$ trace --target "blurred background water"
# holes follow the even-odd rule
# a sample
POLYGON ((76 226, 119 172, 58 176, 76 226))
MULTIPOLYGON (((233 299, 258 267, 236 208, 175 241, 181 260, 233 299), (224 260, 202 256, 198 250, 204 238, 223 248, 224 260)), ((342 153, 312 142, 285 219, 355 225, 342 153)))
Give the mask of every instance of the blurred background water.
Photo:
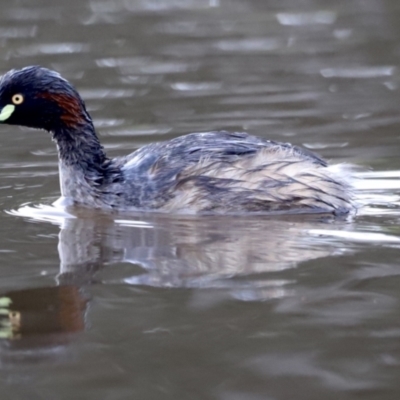
POLYGON ((399 154, 400 102, 400 2, 393 0, 278 0, 70 0, 66 3, 47 0, 8 0, 0 14, 1 72, 35 63, 57 70, 76 85, 85 100, 105 147, 111 156, 126 154, 144 144, 192 132, 218 129, 243 130, 275 140, 289 141, 317 152, 334 163, 344 162, 360 165, 359 198, 366 206, 351 220, 314 217, 182 217, 145 214, 110 216, 87 212, 73 216, 49 206, 59 195, 56 149, 47 133, 1 125, 0 158, 0 399, 216 399, 227 400, 396 399, 400 397, 400 270, 399 265, 400 165, 399 154))

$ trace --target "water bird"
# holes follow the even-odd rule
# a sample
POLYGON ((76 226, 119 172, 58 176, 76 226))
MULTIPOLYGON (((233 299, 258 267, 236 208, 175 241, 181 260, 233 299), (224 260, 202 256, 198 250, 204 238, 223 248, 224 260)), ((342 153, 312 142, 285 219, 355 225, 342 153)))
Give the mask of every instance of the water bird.
POLYGON ((120 211, 139 210, 179 213, 252 213, 256 212, 279 213, 314 213, 349 214, 355 209, 352 197, 351 184, 339 166, 330 166, 319 156, 308 150, 289 144, 269 140, 242 132, 215 131, 189 134, 163 142, 149 144, 128 155, 115 158, 108 158, 99 140, 92 120, 78 91, 58 73, 40 66, 30 66, 11 70, 0 78, 0 123, 23 126, 49 131, 57 146, 58 151, 61 194, 66 204, 79 205, 91 208, 120 211))

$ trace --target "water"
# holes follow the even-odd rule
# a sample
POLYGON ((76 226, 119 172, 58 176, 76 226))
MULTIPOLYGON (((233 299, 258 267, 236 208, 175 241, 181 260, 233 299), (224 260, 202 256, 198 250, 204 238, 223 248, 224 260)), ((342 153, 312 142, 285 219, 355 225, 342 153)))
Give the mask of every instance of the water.
POLYGON ((363 207, 355 218, 341 220, 327 217, 181 217, 140 213, 115 217, 83 211, 74 216, 50 205, 59 195, 56 150, 46 133, 1 125, 0 160, 0 279, 0 390, 2 399, 219 399, 223 400, 334 399, 397 399, 400 395, 400 321, 400 270, 398 266, 400 199, 399 125, 400 6, 396 0, 329 1, 187 0, 70 0, 64 5, 47 0, 10 0, 0 14, 1 71, 36 63, 58 70, 79 88, 96 123, 101 139, 110 155, 122 155, 152 141, 168 139, 184 133, 217 129, 244 130, 270 139, 293 142, 318 152, 333 163, 346 162, 361 166, 356 184, 363 207))

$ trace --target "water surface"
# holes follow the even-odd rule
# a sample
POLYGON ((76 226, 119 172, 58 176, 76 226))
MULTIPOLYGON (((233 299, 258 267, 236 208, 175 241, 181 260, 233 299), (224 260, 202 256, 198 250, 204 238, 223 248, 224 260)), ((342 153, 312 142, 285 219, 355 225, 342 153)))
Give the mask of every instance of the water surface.
POLYGON ((398 261, 400 242, 399 127, 400 5, 394 0, 331 1, 183 0, 70 0, 65 6, 48 0, 10 0, 0 14, 1 71, 37 63, 57 70, 76 85, 85 100, 109 155, 122 155, 152 141, 168 139, 186 133, 218 129, 243 130, 275 140, 288 141, 318 152, 333 163, 348 162, 360 167, 356 184, 362 207, 355 218, 339 219, 324 216, 182 217, 141 213, 114 216, 81 211, 74 215, 50 206, 59 195, 56 149, 46 133, 2 125, 0 148, 0 256, 0 390, 4 399, 219 399, 223 400, 300 399, 397 399, 400 395, 400 272, 398 261))

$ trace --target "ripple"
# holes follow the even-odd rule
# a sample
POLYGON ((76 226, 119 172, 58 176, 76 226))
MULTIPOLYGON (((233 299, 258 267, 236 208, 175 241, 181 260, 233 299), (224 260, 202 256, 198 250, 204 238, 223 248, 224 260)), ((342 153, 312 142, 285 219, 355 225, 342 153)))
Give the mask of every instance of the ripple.
POLYGON ((218 103, 223 104, 270 104, 302 102, 315 101, 321 98, 321 94, 316 92, 303 92, 301 93, 293 93, 277 94, 253 96, 238 96, 236 97, 231 95, 228 97, 223 99, 218 103))
POLYGON ((99 88, 97 89, 86 89, 80 90, 80 95, 81 93, 82 98, 91 100, 96 99, 102 99, 106 98, 110 99, 119 98, 129 98, 134 96, 136 92, 134 89, 103 89, 99 88))
POLYGON ((41 204, 37 205, 33 205, 29 203, 21 206, 21 207, 15 210, 6 210, 7 214, 19 217, 24 217, 34 221, 50 222, 50 223, 61 226, 66 219, 77 218, 69 213, 65 211, 65 208, 62 204, 62 197, 56 202, 51 205, 47 205, 41 204))
POLYGON ((51 43, 47 44, 37 44, 23 47, 19 48, 14 52, 20 56, 36 56, 39 54, 46 54, 51 55, 60 54, 85 53, 90 51, 90 47, 88 44, 78 43, 51 43))
POLYGON ((390 171, 379 171, 359 172, 355 174, 357 179, 354 184, 357 190, 369 191, 380 190, 378 191, 387 190, 400 190, 400 171, 396 170, 390 171))
POLYGON ((337 17, 336 13, 332 11, 315 11, 317 12, 303 13, 277 13, 276 17, 278 21, 281 25, 293 26, 297 26, 319 24, 332 24, 336 21, 337 17))
POLYGON ((202 9, 219 7, 219 0, 140 0, 126 1, 122 0, 114 0, 110 1, 93 1, 89 2, 91 11, 95 14, 116 13, 120 14, 129 11, 130 13, 153 12, 161 12, 176 9, 202 9))
POLYGON ((390 76, 394 74, 396 68, 393 66, 377 66, 373 67, 362 66, 358 67, 334 68, 327 68, 320 71, 321 75, 326 78, 355 78, 364 79, 390 76))
POLYGON ((308 234, 316 236, 327 236, 336 238, 340 238, 348 240, 357 242, 372 243, 400 243, 400 238, 395 236, 382 233, 368 232, 342 231, 333 230, 315 229, 309 229, 308 234))
POLYGON ((150 229, 154 229, 154 225, 150 223, 143 221, 136 220, 132 219, 115 219, 114 222, 120 225, 128 227, 145 228, 150 229))
POLYGON ((173 62, 154 60, 144 57, 129 57, 125 58, 105 58, 96 60, 97 66, 105 68, 113 68, 118 67, 122 74, 133 74, 131 73, 141 74, 145 73, 150 74, 164 74, 181 73, 197 69, 197 64, 192 64, 181 62, 173 62))
POLYGON ((270 38, 272 39, 264 38, 250 38, 252 39, 230 40, 224 40, 217 42, 214 46, 220 50, 227 52, 267 52, 281 48, 283 46, 283 42, 281 40, 270 38))
POLYGON ((6 38, 10 39, 15 38, 22 38, 35 37, 37 33, 38 28, 35 24, 34 26, 28 27, 14 27, 0 28, 0 37, 2 38, 6 38))
POLYGON ((143 126, 134 126, 136 127, 131 127, 128 129, 120 129, 111 131, 107 133, 108 135, 113 136, 132 136, 163 135, 168 133, 173 129, 170 127, 165 127, 143 126))
POLYGON ((59 7, 53 7, 47 6, 46 8, 32 7, 26 8, 20 7, 16 7, 8 9, 6 6, 4 11, 9 19, 21 21, 28 20, 36 20, 40 21, 47 20, 56 20, 60 18, 61 10, 59 7))
POLYGON ((97 59, 95 64, 99 67, 108 68, 112 68, 124 66, 132 66, 139 65, 139 66, 147 64, 150 60, 149 58, 143 57, 123 57, 119 58, 105 58, 97 59))
POLYGON ((121 119, 104 119, 96 118, 95 126, 98 128, 111 127, 120 126, 124 124, 125 122, 125 120, 121 119))
POLYGON ((188 82, 177 82, 170 85, 173 90, 187 92, 194 91, 192 92, 203 91, 211 91, 220 90, 222 86, 222 83, 218 82, 202 82, 198 83, 188 82))

